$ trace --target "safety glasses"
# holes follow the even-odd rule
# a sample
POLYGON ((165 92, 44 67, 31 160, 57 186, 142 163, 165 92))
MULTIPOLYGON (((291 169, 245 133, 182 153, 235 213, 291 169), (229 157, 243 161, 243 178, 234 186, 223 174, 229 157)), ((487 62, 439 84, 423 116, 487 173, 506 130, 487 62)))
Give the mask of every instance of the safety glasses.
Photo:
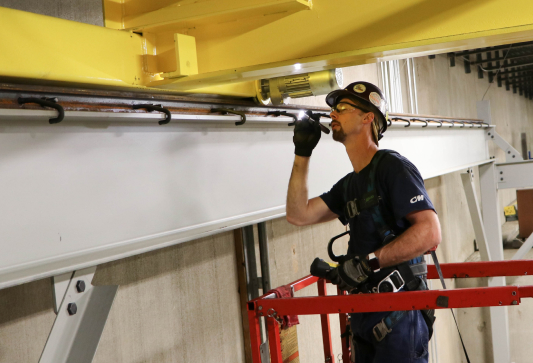
POLYGON ((338 104, 331 108, 331 113, 336 112, 340 114, 348 113, 353 111, 356 109, 358 109, 366 113, 371 111, 369 111, 364 109, 354 104, 346 102, 339 102, 338 104))

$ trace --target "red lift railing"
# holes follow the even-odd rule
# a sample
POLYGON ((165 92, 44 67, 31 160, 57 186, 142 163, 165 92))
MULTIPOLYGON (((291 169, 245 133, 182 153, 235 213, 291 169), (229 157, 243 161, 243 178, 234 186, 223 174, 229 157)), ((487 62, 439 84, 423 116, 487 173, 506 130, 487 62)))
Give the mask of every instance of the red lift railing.
MULTIPOLYGON (((465 288, 450 290, 434 290, 394 293, 357 294, 348 295, 338 290, 338 295, 326 296, 326 280, 310 275, 286 285, 296 292, 317 282, 319 297, 304 297, 276 298, 275 293, 269 293, 248 302, 248 312, 253 363, 261 363, 260 352, 260 317, 266 317, 271 359, 271 363, 282 363, 279 320, 280 316, 320 314, 321 318, 325 362, 334 362, 329 318, 328 314, 339 314, 342 333, 346 329, 346 313, 435 309, 519 305, 522 298, 533 297, 533 286, 516 286, 465 288)), ((533 260, 457 263, 440 264, 444 278, 472 278, 502 276, 519 276, 533 274, 533 260)), ((350 351, 344 337, 342 343, 343 350, 342 355, 343 363, 350 363, 350 351)), ((428 265, 428 279, 439 279, 434 265, 428 265)))

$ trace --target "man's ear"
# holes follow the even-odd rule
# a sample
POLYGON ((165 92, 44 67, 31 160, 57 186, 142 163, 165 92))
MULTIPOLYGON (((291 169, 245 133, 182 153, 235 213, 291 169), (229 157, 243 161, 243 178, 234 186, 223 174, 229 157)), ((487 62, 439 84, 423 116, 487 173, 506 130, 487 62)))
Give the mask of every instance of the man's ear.
POLYGON ((365 124, 369 123, 370 124, 372 123, 375 117, 375 114, 372 112, 368 112, 365 116, 363 120, 364 125, 365 124))

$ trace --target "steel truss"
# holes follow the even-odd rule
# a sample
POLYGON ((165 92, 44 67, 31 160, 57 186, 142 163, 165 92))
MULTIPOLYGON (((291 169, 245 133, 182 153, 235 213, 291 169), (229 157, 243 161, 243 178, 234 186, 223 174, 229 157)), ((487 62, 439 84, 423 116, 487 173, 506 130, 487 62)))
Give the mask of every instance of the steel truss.
MULTIPOLYGON (((280 317, 290 315, 321 315, 325 362, 333 362, 334 358, 332 346, 331 331, 328 314, 339 314, 341 332, 345 332, 347 313, 411 310, 509 306, 519 305, 522 298, 533 298, 533 286, 511 286, 467 288, 448 290, 434 290, 394 293, 366 294, 345 295, 340 289, 337 296, 326 296, 326 281, 310 275, 286 285, 296 292, 317 282, 319 297, 306 297, 276 298, 275 293, 269 293, 248 302, 248 312, 253 361, 255 363, 261 363, 260 352, 260 318, 266 318, 271 358, 271 363, 282 363, 280 339, 280 317)), ((519 261, 505 261, 458 263, 441 264, 443 278, 466 278, 518 276, 533 274, 533 260, 523 260, 519 261)), ((349 363, 349 349, 344 336, 342 357, 344 363, 349 363)), ((428 265, 428 279, 439 279, 434 265, 428 265)))

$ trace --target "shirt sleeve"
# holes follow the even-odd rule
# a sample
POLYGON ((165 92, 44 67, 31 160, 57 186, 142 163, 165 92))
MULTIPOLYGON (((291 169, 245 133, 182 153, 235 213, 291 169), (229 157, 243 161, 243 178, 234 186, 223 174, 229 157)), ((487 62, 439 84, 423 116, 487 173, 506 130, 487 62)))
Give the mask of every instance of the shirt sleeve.
POLYGON ((389 162, 381 164, 386 167, 382 170, 385 174, 384 180, 391 209, 397 222, 401 221, 409 214, 413 212, 425 210, 431 210, 436 211, 426 191, 423 179, 418 170, 409 160, 398 154, 390 154, 386 156, 389 162))
POLYGON ((339 216, 339 220, 345 225, 349 222, 348 221, 345 216, 344 209, 344 190, 343 186, 345 179, 349 176, 347 175, 336 183, 329 191, 321 195, 320 197, 326 204, 331 211, 339 216))

